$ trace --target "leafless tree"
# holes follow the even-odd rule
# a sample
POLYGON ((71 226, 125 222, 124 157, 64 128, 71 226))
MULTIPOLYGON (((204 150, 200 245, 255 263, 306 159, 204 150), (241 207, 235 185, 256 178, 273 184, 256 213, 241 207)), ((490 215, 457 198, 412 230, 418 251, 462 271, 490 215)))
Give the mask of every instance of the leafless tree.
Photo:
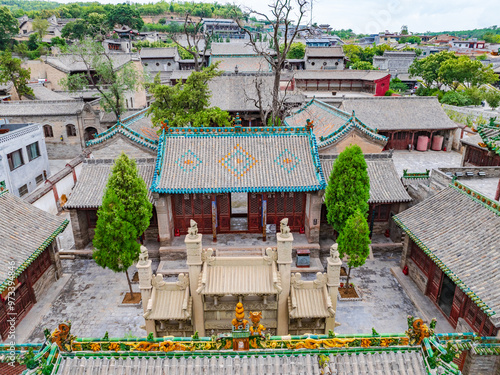
POLYGON ((202 19, 195 22, 192 18, 190 13, 187 12, 184 19, 184 23, 182 27, 182 32, 178 33, 172 32, 168 34, 169 38, 180 48, 190 54, 194 60, 194 67, 195 71, 201 71, 204 65, 204 61, 207 51, 210 47, 213 32, 209 31, 204 31, 204 27, 202 19), (185 36, 187 41, 187 46, 183 45, 180 41, 179 35, 185 36), (203 47, 199 46, 203 41, 203 47))
MULTIPOLYGON (((272 29, 270 37, 272 42, 271 47, 258 41, 256 35, 244 23, 242 18, 235 17, 235 20, 249 38, 249 43, 257 54, 265 59, 272 69, 274 77, 272 89, 272 100, 271 109, 272 123, 276 124, 283 114, 281 108, 285 100, 286 92, 280 94, 280 88, 281 76, 289 50, 296 37, 300 32, 308 30, 308 28, 299 28, 308 8, 308 0, 274 0, 269 6, 270 10, 270 15, 250 9, 246 12, 248 17, 254 16, 262 18, 269 22, 272 29)), ((258 108, 261 114, 265 112, 262 108, 258 108)), ((258 76, 256 82, 258 87, 258 80, 258 76)), ((261 119, 265 122, 266 118, 261 119)), ((289 86, 290 82, 286 85, 289 86)))

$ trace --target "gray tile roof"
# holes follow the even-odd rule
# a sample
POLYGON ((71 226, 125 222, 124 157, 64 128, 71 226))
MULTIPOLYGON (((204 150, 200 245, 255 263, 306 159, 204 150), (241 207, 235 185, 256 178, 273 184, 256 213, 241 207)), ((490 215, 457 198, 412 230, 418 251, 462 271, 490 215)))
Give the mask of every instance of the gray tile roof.
MULTIPOLYGON (((86 66, 80 57, 76 55, 66 54, 62 54, 57 56, 48 56, 46 59, 46 63, 51 66, 63 72, 68 73, 78 71, 85 71, 87 70, 86 66)), ((116 53, 110 53, 109 56, 113 61, 113 65, 114 69, 119 69, 126 64, 131 61, 135 56, 134 54, 116 53)))
POLYGON ((427 130, 454 129, 458 127, 446 114, 440 104, 436 97, 422 97, 414 96, 412 97, 380 97, 358 98, 346 98, 343 102, 343 109, 347 112, 355 111, 356 117, 373 127, 381 131, 392 130, 427 130))
POLYGON ((73 99, 69 96, 64 94, 64 93, 52 91, 41 84, 31 84, 33 85, 29 85, 32 89, 36 100, 45 100, 49 101, 58 100, 71 100, 73 99))
MULTIPOLYGON (((256 76, 252 74, 226 74, 221 76, 216 77, 209 82, 209 88, 213 94, 210 100, 210 106, 214 106, 227 111, 259 111, 252 101, 245 99, 248 97, 257 100, 257 91, 255 87, 256 76)), ((272 91, 273 77, 268 74, 260 75, 258 79, 262 81, 261 91, 263 96, 264 107, 270 106, 272 101, 272 91)))
POLYGON ((90 147, 93 156, 97 159, 116 159, 122 152, 126 153, 129 158, 137 159, 146 158, 154 158, 156 155, 156 150, 149 149, 140 145, 119 133, 117 135, 103 143, 96 146, 90 147))
POLYGON ((170 47, 166 48, 141 48, 140 53, 140 55, 141 59, 154 58, 174 58, 179 56, 178 54, 177 47, 170 47))
MULTIPOLYGON (((196 374, 267 374, 271 375, 294 374, 320 374, 319 361, 319 356, 315 354, 297 353, 293 356, 267 355, 263 352, 258 356, 237 355, 233 357, 229 355, 181 357, 117 358, 95 358, 62 356, 61 365, 55 374, 60 375, 72 375, 84 372, 88 375, 98 375, 105 374, 109 375, 128 374, 154 375, 175 373, 196 374)), ((342 353, 330 354, 328 365, 332 374, 343 375, 357 374, 362 375, 390 374, 409 375, 423 375, 427 373, 424 368, 421 351, 408 351, 402 350, 398 352, 373 352, 354 355, 350 353, 342 353)))
POLYGON ((468 145, 485 150, 488 148, 480 146, 478 144, 483 142, 480 136, 481 135, 475 134, 471 135, 465 136, 459 141, 462 143, 468 145))
MULTIPOLYGON (((342 47, 338 47, 334 46, 332 47, 306 47, 305 52, 305 58, 310 57, 344 57, 345 55, 342 47)), ((324 41, 328 42, 328 40, 324 41)))
POLYGON ((497 208, 488 207, 477 199, 468 194, 467 190, 474 192, 465 186, 466 192, 450 186, 433 196, 395 216, 395 220, 430 257, 435 257, 434 262, 467 294, 478 297, 486 306, 481 308, 489 315, 496 314, 492 317, 492 321, 498 328, 500 325, 500 271, 500 218, 499 203, 493 201, 497 208))
MULTIPOLYGON (((367 163, 367 169, 370 181, 370 196, 369 203, 373 204, 378 203, 386 203, 407 202, 411 201, 411 198, 405 189, 395 168, 393 160, 385 154, 368 154, 364 156, 367 163)), ((334 155, 321 155, 320 158, 325 178, 328 182, 336 156, 334 155)))
POLYGON ((293 114, 285 119, 285 124, 292 126, 298 126, 306 124, 308 120, 313 121, 314 126, 313 131, 318 141, 319 148, 330 145, 337 142, 347 136, 349 136, 354 128, 382 144, 382 148, 387 142, 387 138, 383 136, 376 134, 375 130, 364 124, 350 114, 333 106, 313 98, 310 102, 305 105, 293 114))
POLYGON ((52 100, 48 101, 36 100, 31 101, 25 100, 20 101, 0 102, 0 116, 5 117, 38 116, 77 115, 83 110, 85 103, 81 100, 52 100))
POLYGON ((353 79, 351 80, 373 81, 381 79, 388 76, 389 73, 381 71, 371 70, 367 71, 363 70, 348 70, 300 70, 294 71, 294 75, 296 80, 314 79, 325 79, 334 80, 339 79, 346 80, 353 79))
POLYGON ((3 290, 6 286, 9 269, 9 262, 14 262, 13 268, 17 271, 14 277, 16 277, 39 256, 40 253, 54 240, 56 236, 66 228, 68 221, 44 211, 26 202, 22 199, 11 194, 8 191, 0 192, 0 216, 2 223, 0 226, 0 264, 3 264, 0 268, 0 290, 3 290))
POLYGON ((237 134, 235 128, 180 128, 170 129, 168 135, 160 139, 159 152, 163 156, 159 157, 157 169, 158 177, 153 181, 152 190, 165 193, 238 192, 297 191, 311 191, 321 189, 324 183, 321 173, 314 139, 310 131, 303 128, 244 128, 237 134))
POLYGON ((271 71, 269 64, 263 57, 257 56, 245 56, 243 57, 215 57, 211 59, 211 63, 220 62, 218 68, 220 70, 230 72, 235 72, 235 67, 237 66, 239 72, 256 72, 260 71, 267 72, 271 71))
MULTIPOLYGON (((211 43, 211 56, 226 55, 257 55, 257 54, 251 45, 247 42, 235 42, 231 43, 211 43)), ((257 43, 259 49, 267 49, 269 43, 263 42, 261 43, 257 43)))
MULTIPOLYGON (((104 193, 114 162, 112 159, 89 159, 85 161, 78 180, 65 206, 67 209, 78 208, 97 208, 101 206, 104 193)), ((140 159, 136 160, 139 175, 144 179, 147 187, 151 185, 154 169, 154 159, 140 159)), ((148 190, 148 199, 153 203, 152 195, 148 190)))

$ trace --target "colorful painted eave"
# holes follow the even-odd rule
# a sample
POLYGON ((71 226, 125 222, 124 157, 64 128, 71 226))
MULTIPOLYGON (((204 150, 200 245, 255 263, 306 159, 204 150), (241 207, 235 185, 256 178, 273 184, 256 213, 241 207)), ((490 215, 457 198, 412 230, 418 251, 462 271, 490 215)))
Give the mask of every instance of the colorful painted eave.
POLYGON ((312 128, 304 127, 248 127, 195 127, 173 128, 163 129, 158 146, 156 166, 150 190, 153 192, 167 194, 196 194, 203 193, 210 194, 238 192, 244 193, 279 192, 305 192, 322 190, 326 188, 326 183, 320 163, 316 138, 312 132, 312 128), (207 138, 214 137, 241 137, 239 136, 266 137, 272 137, 307 136, 311 147, 311 154, 315 168, 318 184, 307 186, 260 186, 240 188, 200 188, 188 189, 190 188, 177 189, 159 188, 158 186, 163 167, 164 153, 164 145, 166 137, 203 137, 207 138))
POLYGON ((483 125, 478 127, 478 132, 483 142, 487 147, 490 151, 494 152, 500 156, 500 123, 495 123, 491 122, 493 123, 483 125), (491 137, 486 134, 487 129, 496 131, 498 132, 496 136, 491 137))
MULTIPOLYGON (((11 281, 18 277, 21 273, 31 265, 38 257, 55 239, 59 234, 63 232, 69 223, 69 222, 66 218, 59 227, 30 255, 14 272, 12 276, 3 281, 0 285, 0 293, 4 291, 11 283, 11 281)), ((6 190, 0 193, 0 196, 8 191, 6 190)))
POLYGON ((375 130, 369 127, 362 122, 353 115, 353 116, 348 119, 346 123, 339 128, 339 129, 325 137, 320 137, 319 147, 324 147, 336 142, 341 139, 354 129, 358 129, 359 130, 373 139, 379 142, 383 143, 388 141, 388 138, 382 135, 378 134, 376 128, 375 130))
MULTIPOLYGON (((472 290, 454 273, 406 226, 402 222, 396 214, 393 219, 408 235, 419 247, 467 296, 489 317, 496 315, 496 312, 493 310, 472 290)), ((453 181, 449 186, 466 195, 471 199, 482 205, 500 217, 500 202, 490 199, 462 184, 457 181, 453 181)))
POLYGON ((143 146, 155 151, 158 145, 158 141, 149 138, 129 128, 129 125, 143 117, 148 109, 147 108, 133 115, 123 119, 123 121, 117 121, 117 123, 106 131, 99 134, 93 139, 86 142, 86 146, 90 146, 99 144, 111 138, 115 135, 119 133, 130 139, 135 142, 143 146))

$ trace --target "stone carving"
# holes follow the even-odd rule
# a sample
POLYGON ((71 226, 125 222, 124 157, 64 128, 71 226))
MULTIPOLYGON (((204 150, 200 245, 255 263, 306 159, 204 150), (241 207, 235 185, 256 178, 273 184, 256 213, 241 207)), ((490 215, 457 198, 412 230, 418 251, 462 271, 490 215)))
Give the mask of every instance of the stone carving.
POLYGON ((323 273, 319 272, 316 275, 316 280, 313 282, 316 288, 320 288, 326 285, 327 283, 327 275, 323 273))
POLYGON ((249 312, 249 318, 250 318, 252 322, 252 326, 250 326, 250 331, 252 335, 262 335, 262 331, 265 331, 266 329, 261 323, 260 325, 260 321, 262 318, 262 313, 261 311, 259 312, 249 312))
POLYGON ((180 273, 178 276, 178 280, 176 283, 176 284, 180 290, 184 290, 189 287, 189 278, 188 274, 180 273))
POLYGON ((288 218, 283 218, 280 222, 280 232, 282 237, 287 238, 290 236, 290 228, 288 225, 288 218))
POLYGON ((138 264, 141 265, 146 265, 149 259, 148 250, 145 246, 141 245, 140 248, 141 254, 140 252, 138 264))
POLYGON ((191 218, 190 222, 190 226, 188 229, 188 238, 192 239, 196 239, 198 235, 198 230, 197 223, 193 220, 191 218))
POLYGON ((340 261, 338 249, 338 243, 336 243, 332 245, 330 249, 330 257, 331 257, 333 261, 337 262, 340 261))
POLYGON ((154 275, 151 282, 153 287, 158 288, 162 287, 166 285, 166 283, 163 279, 163 275, 161 274, 156 274, 158 275, 154 275))
POLYGON ((210 266, 215 260, 215 258, 213 255, 214 250, 211 248, 207 248, 209 249, 203 249, 201 254, 201 258, 203 262, 207 262, 210 266))
POLYGON ((299 289, 303 287, 304 282, 305 281, 301 280, 301 275, 300 273, 296 273, 291 275, 291 284, 297 289, 299 289))
POLYGON ((265 257, 264 255, 264 259, 270 264, 278 260, 278 254, 276 250, 269 247, 265 249, 266 255, 265 257))

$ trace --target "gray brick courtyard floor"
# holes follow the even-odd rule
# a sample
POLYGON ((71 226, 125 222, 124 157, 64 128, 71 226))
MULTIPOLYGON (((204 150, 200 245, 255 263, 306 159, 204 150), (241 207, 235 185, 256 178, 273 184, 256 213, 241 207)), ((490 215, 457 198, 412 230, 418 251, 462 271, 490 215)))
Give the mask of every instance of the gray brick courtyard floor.
POLYGON ((460 167, 462 156, 460 153, 453 151, 449 152, 439 151, 427 151, 425 152, 398 150, 393 152, 393 158, 397 172, 402 176, 404 169, 408 169, 408 172, 425 172, 427 168, 430 170, 441 167, 446 167, 450 168, 455 167, 460 167))
MULTIPOLYGON (((19 333, 18 342, 41 342, 43 338, 43 329, 48 328, 52 331, 61 322, 68 320, 72 321, 72 333, 80 337, 102 337, 107 330, 111 337, 137 336, 142 338, 147 333, 139 327, 145 323, 142 317, 142 307, 119 307, 124 294, 128 289, 126 279, 123 274, 116 274, 111 271, 102 269, 89 259, 79 259, 77 260, 64 260, 63 265, 66 276, 57 282, 52 291, 39 301, 18 327, 19 333)), ((345 302, 339 301, 337 307, 337 320, 343 324, 337 328, 336 333, 370 333, 373 326, 379 333, 405 332, 406 328, 406 318, 408 314, 419 315, 418 310, 409 298, 389 270, 399 264, 399 254, 384 253, 367 260, 364 266, 352 271, 352 280, 362 293, 363 301, 345 302)), ((134 291, 138 291, 137 284, 134 284, 134 291)), ((426 303, 433 305, 427 298, 426 303)), ((155 262, 153 269, 157 266, 155 262)))

